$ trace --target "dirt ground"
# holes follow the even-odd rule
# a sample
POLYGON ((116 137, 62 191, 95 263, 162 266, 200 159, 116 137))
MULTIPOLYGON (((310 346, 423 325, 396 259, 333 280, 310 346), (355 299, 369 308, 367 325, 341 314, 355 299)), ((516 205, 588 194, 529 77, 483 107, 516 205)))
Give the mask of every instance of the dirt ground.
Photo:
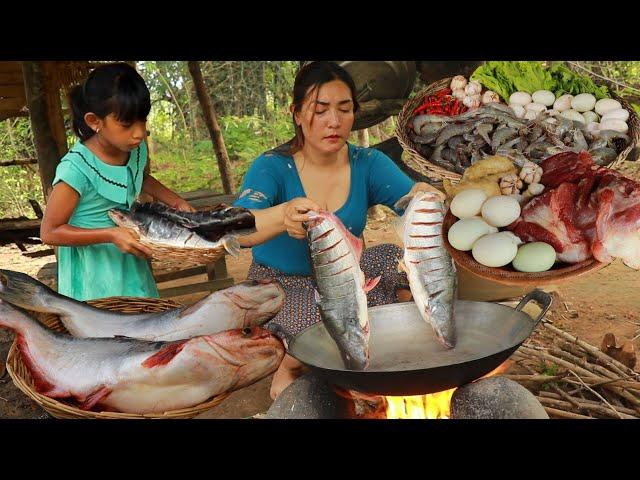
MULTIPOLYGON (((599 346, 604 335, 609 332, 614 334, 619 343, 632 340, 636 349, 640 348, 640 297, 637 293, 640 289, 640 273, 625 266, 618 260, 600 271, 543 289, 554 293, 554 301, 549 314, 555 325, 581 338, 594 345, 599 346)), ((14 335, 6 330, 0 330, 0 418, 46 418, 46 413, 15 387, 9 375, 4 372, 4 362, 14 335)), ((271 376, 232 394, 215 408, 198 416, 202 418, 246 418, 266 411, 272 402, 268 395, 271 376)), ((14 246, 0 247, 0 267, 24 272, 35 277, 55 257, 32 258, 26 257, 14 246)), ((382 209, 374 209, 371 213, 367 228, 364 235, 367 246, 383 243, 400 243, 390 224, 393 218, 382 209)), ((245 279, 251 260, 250 249, 242 252, 239 259, 227 258, 228 271, 236 282, 245 279)), ((467 275, 460 278, 461 288, 472 299, 473 291, 497 292, 501 287, 480 283, 467 275)), ((181 303, 189 304, 206 295, 202 294, 174 298, 181 303)), ((52 283, 52 270, 50 266, 41 272, 40 277, 46 283, 52 283)), ((625 173, 638 178, 638 166, 626 166, 625 173)), ((507 297, 521 296, 523 292, 504 292, 507 297)), ((182 284, 183 280, 165 283, 162 287, 182 284)), ((29 251, 36 251, 43 247, 29 247, 29 251)), ((203 281, 206 276, 192 278, 203 281)))

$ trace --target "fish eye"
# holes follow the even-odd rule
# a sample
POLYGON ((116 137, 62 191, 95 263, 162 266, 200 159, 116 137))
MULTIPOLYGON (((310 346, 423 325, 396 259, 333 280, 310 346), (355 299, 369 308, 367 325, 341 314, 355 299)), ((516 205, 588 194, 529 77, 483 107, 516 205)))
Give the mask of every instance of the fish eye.
POLYGON ((242 334, 245 336, 249 336, 251 334, 252 330, 250 327, 246 327, 242 329, 242 334))

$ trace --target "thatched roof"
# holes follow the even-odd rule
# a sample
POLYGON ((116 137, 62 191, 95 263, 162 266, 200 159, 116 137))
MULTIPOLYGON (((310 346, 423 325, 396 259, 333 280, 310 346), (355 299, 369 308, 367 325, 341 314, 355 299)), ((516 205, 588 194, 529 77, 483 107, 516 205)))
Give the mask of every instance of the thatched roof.
POLYGON ((26 107, 26 99, 21 64, 20 62, 0 62, 0 120, 20 116, 27 116, 26 107))
MULTIPOLYGON (((23 75, 21 62, 0 62, 0 120, 22 116, 28 116, 23 75)), ((84 61, 64 62, 47 62, 50 66, 50 74, 49 81, 53 81, 58 88, 62 90, 61 94, 65 95, 71 86, 82 81, 97 63, 84 61)))

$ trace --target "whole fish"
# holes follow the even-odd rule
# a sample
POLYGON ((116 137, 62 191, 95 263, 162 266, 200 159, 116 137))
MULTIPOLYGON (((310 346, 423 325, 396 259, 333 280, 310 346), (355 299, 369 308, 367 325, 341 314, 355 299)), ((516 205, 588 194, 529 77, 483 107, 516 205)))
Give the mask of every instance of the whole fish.
POLYGON ((351 234, 334 214, 324 211, 308 213, 312 219, 304 223, 307 233, 307 240, 313 275, 316 286, 316 300, 322 320, 328 332, 338 346, 346 368, 354 370, 361 370, 367 368, 369 361, 369 325, 366 293, 377 285, 381 277, 366 281, 359 264, 363 248, 363 242, 351 234))
POLYGON ((157 413, 194 406, 218 394, 239 389, 255 382, 275 371, 284 355, 284 347, 276 337, 259 327, 231 330, 212 335, 171 342, 153 342, 122 338, 76 338, 49 330, 17 308, 0 300, 0 326, 14 330, 17 336, 17 344, 24 362, 34 380, 35 389, 40 393, 51 398, 71 398, 79 402, 81 408, 87 410, 100 406, 104 409, 136 414, 157 413))
POLYGON ((160 246, 184 248, 209 249, 223 246, 228 253, 234 256, 239 256, 240 246, 236 235, 230 234, 225 234, 218 240, 214 242, 207 240, 194 231, 179 224, 160 214, 149 209, 133 209, 128 212, 122 210, 112 209, 107 214, 116 225, 135 231, 141 239, 160 246))
POLYGON ((454 308, 457 291, 457 281, 455 265, 443 244, 442 224, 444 217, 444 205, 435 193, 419 192, 412 197, 404 196, 397 202, 396 207, 405 210, 404 215, 397 220, 396 229, 404 244, 404 256, 399 265, 407 274, 413 298, 423 319, 431 324, 440 343, 447 348, 453 348, 456 342, 454 308))
POLYGON ((123 336, 140 339, 169 341, 217 333, 225 330, 260 325, 274 317, 283 306, 285 294, 281 286, 274 280, 251 280, 214 292, 193 305, 156 313, 127 314, 100 309, 57 293, 47 286, 23 273, 0 269, 0 299, 20 307, 33 311, 57 314, 65 327, 75 337, 106 337, 123 336))
POLYGON ((161 203, 134 203, 131 209, 137 213, 157 214, 197 233, 208 240, 215 241, 220 239, 226 234, 231 233, 242 235, 255 232, 255 217, 248 209, 220 204, 208 211, 188 212, 175 209, 161 203))

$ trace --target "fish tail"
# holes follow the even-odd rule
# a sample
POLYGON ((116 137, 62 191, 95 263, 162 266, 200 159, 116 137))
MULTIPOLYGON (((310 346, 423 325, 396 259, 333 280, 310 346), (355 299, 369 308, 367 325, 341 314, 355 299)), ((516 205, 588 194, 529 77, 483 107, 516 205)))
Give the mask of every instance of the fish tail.
POLYGON ((0 269, 0 299, 20 307, 41 312, 53 312, 52 304, 51 300, 59 298, 59 295, 44 284, 21 272, 9 270, 0 269))
POLYGON ((241 248, 240 244, 236 235, 227 235, 220 239, 226 251, 231 255, 237 258, 239 256, 241 248))

